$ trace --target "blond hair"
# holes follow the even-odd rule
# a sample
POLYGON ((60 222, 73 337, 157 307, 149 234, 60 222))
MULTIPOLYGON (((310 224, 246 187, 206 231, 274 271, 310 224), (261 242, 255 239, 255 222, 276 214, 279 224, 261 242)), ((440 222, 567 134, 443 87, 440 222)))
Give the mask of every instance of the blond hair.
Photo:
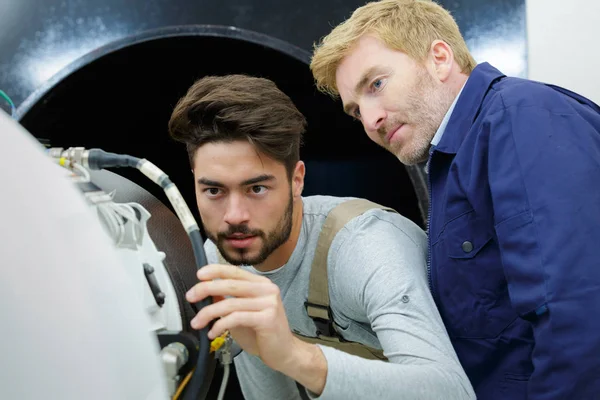
POLYGON ((336 71, 342 61, 350 52, 354 44, 365 34, 373 34, 391 48, 402 52, 418 62, 424 62, 428 55, 432 42, 436 40, 442 40, 452 48, 455 60, 463 73, 469 74, 477 64, 469 51, 457 25, 450 13, 435 2, 428 0, 382 0, 368 3, 354 11, 350 18, 333 29, 331 33, 322 39, 320 44, 316 44, 310 67, 319 90, 335 97, 339 95, 336 83, 336 71))

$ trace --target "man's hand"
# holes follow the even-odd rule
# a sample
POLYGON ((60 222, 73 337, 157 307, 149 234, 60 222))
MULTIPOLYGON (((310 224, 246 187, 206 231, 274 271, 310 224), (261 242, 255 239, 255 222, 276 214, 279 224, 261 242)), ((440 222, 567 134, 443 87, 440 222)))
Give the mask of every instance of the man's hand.
POLYGON ((197 302, 209 296, 225 297, 225 299, 204 307, 191 322, 193 329, 203 329, 211 320, 216 320, 208 335, 211 340, 229 330, 233 338, 246 352, 258 356, 266 365, 295 379, 316 394, 320 394, 324 388, 327 370, 327 363, 320 349, 315 345, 305 343, 294 337, 290 329, 280 295, 279 288, 267 278, 253 274, 235 266, 229 265, 208 265, 198 271, 197 276, 200 282, 188 291, 186 297, 189 302, 197 302))

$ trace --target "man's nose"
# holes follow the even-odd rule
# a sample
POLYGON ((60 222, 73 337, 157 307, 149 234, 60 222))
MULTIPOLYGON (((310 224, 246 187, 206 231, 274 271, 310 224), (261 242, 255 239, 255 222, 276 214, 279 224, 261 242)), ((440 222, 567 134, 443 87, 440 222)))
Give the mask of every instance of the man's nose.
POLYGON ((376 106, 369 106, 361 108, 361 118, 363 122, 366 132, 370 134, 375 133, 382 127, 386 119, 387 114, 383 108, 376 106))
POLYGON ((228 199, 227 209, 225 214, 224 219, 227 224, 233 225, 237 225, 247 223, 249 219, 249 212, 248 207, 244 198, 240 195, 235 194, 231 194, 228 199))

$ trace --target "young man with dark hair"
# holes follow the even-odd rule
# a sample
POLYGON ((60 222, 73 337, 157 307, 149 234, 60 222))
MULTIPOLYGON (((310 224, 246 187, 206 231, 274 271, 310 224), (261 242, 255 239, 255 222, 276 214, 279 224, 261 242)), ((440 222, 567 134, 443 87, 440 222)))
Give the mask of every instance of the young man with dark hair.
POLYGON ((302 197, 305 167, 299 156, 300 141, 307 123, 290 99, 269 80, 239 75, 221 77, 205 77, 194 84, 176 106, 168 127, 172 137, 186 144, 194 175, 198 208, 208 238, 205 247, 210 264, 197 273, 200 282, 189 291, 187 299, 194 302, 210 296, 226 298, 201 310, 191 323, 197 330, 216 320, 208 336, 213 338, 228 330, 244 351, 234 361, 242 390, 246 399, 292 399, 301 397, 296 381, 307 389, 306 395, 326 399, 375 398, 380 399, 473 399, 473 391, 456 357, 428 289, 426 269, 426 236, 418 226, 393 211, 360 199, 319 196, 302 197))

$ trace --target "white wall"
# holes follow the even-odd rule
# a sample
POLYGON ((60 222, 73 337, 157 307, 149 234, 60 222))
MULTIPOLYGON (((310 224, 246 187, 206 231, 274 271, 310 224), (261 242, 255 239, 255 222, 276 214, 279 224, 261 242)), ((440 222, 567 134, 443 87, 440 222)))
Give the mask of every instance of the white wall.
POLYGON ((574 91, 589 98, 600 105, 600 35, 600 0, 526 0, 526 20, 528 40, 528 78, 558 85, 574 91))

